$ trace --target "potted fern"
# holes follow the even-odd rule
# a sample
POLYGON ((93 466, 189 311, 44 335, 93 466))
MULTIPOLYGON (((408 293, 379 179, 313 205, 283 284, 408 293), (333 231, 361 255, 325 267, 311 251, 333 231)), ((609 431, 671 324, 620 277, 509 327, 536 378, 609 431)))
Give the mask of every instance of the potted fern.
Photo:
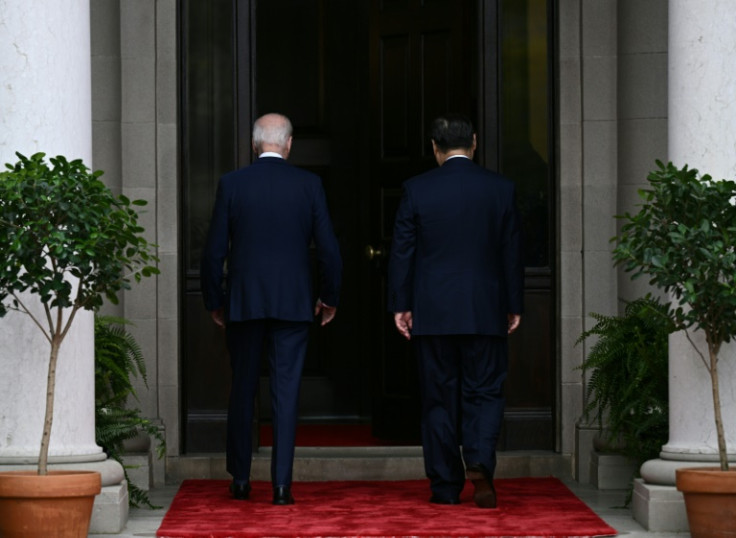
POLYGON ((719 360, 732 357, 720 354, 722 347, 736 336, 736 204, 736 182, 729 180, 714 180, 708 175, 699 176, 697 169, 680 168, 657 161, 657 169, 647 177, 651 187, 639 191, 643 202, 638 213, 619 216, 623 223, 613 252, 615 263, 632 273, 632 279, 647 275, 651 284, 664 290, 673 299, 668 314, 677 330, 684 332, 709 374, 719 461, 719 469, 677 469, 677 486, 684 494, 692 536, 721 536, 718 525, 728 524, 731 531, 736 517, 736 472, 729 471, 726 441, 723 424, 719 379, 719 360), (705 337, 707 350, 704 354, 693 342, 689 331, 700 331, 705 337), (723 497, 715 494, 716 489, 731 494, 724 500, 731 508, 715 507, 723 497), (708 515, 722 514, 711 519, 708 515), (695 485, 702 479, 704 485, 695 485))
POLYGON ((610 451, 622 455, 632 462, 635 469, 639 469, 644 462, 657 456, 668 438, 668 338, 674 327, 668 313, 669 305, 648 295, 625 303, 623 314, 607 316, 595 313, 590 314, 597 323, 579 336, 576 345, 593 338, 593 344, 579 369, 590 374, 587 384, 584 415, 598 424, 602 444, 610 451))
POLYGON ((151 502, 146 490, 132 480, 129 472, 130 466, 125 463, 126 442, 145 435, 148 442, 152 437, 156 442, 156 456, 161 459, 165 451, 165 440, 160 430, 153 422, 141 416, 141 411, 128 405, 130 397, 138 399, 133 383, 133 378, 139 377, 147 387, 147 377, 145 363, 142 351, 138 343, 125 326, 131 323, 123 318, 96 315, 94 320, 95 342, 95 434, 97 443, 108 456, 121 464, 128 486, 129 504, 132 508, 144 505, 150 508, 156 508, 151 502))
POLYGON ((0 247, 4 260, 0 267, 0 318, 12 310, 28 315, 49 343, 45 417, 39 453, 37 473, 19 472, 0 473, 0 523, 0 536, 27 535, 31 527, 38 536, 45 534, 39 527, 50 529, 48 535, 64 531, 68 525, 81 523, 88 526, 94 497, 100 490, 100 474, 66 473, 48 470, 48 451, 54 416, 55 379, 60 348, 79 310, 98 310, 105 299, 117 304, 117 292, 130 287, 131 282, 158 273, 153 247, 143 236, 135 207, 145 205, 145 201, 132 201, 122 195, 115 195, 100 181, 101 171, 90 172, 81 160, 68 160, 61 155, 46 161, 43 152, 27 157, 17 152, 18 162, 6 165, 7 170, 0 173, 0 247), (78 510, 55 510, 66 519, 56 522, 46 515, 38 515, 38 504, 47 502, 37 498, 40 492, 58 496, 54 488, 64 491, 79 490, 83 499, 78 510), (40 318, 28 304, 29 295, 36 297, 44 310, 40 318), (12 491, 16 486, 26 487, 30 484, 30 493, 19 494, 12 491), (29 523, 30 515, 21 512, 21 506, 29 506, 36 515, 29 523), (80 479, 83 485, 78 488, 68 485, 72 479, 80 479), (4 495, 16 496, 10 505, 2 499, 4 495), (18 502, 19 495, 29 495, 25 502, 18 502))

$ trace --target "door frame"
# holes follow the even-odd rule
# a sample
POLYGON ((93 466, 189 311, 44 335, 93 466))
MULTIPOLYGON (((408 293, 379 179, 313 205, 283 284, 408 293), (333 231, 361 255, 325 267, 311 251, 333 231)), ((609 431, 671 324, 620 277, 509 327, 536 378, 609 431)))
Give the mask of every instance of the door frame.
MULTIPOLYGON (((499 89, 502 83, 499 66, 501 39, 499 28, 499 13, 501 0, 475 0, 477 13, 477 34, 475 66, 478 101, 478 111, 474 119, 480 137, 477 155, 478 162, 484 167, 499 170, 503 168, 500 155, 499 125, 502 112, 499 105, 499 89)), ((232 27, 236 51, 233 61, 236 111, 235 131, 237 166, 247 166, 254 157, 250 145, 250 131, 256 109, 255 104, 255 82, 257 75, 257 67, 255 62, 256 0, 231 0, 234 12, 232 27)), ((552 305, 556 304, 556 286, 554 280, 554 269, 556 265, 555 198, 556 186, 551 179, 548 183, 549 193, 549 251, 550 257, 549 270, 526 270, 526 291, 550 290, 552 305)), ((554 148, 555 109, 555 87, 552 76, 554 63, 553 54, 549 54, 550 72, 549 91, 549 145, 554 148)), ((556 396, 552 409, 552 416, 555 439, 559 439, 559 384, 557 379, 552 379, 556 396)), ((547 0, 549 50, 553 51, 555 14, 553 0, 547 0)), ((372 242, 370 217, 367 213, 362 220, 361 233, 364 238, 363 244, 356 246, 361 249, 372 242)), ((551 318, 549 347, 552 357, 556 357, 555 349, 557 337, 554 311, 550 312, 551 318)), ((375 333, 367 319, 360 331, 368 344, 375 333)), ((371 197, 366 186, 369 182, 363 177, 359 182, 360 196, 371 197)), ((362 131, 355 143, 366 149, 370 136, 362 131)), ((549 167, 553 175, 555 168, 555 151, 549 151, 549 167)), ((367 150, 361 150, 362 160, 367 161, 367 150)), ((258 416, 253 424, 257 434, 258 416)), ((182 409, 182 417, 185 423, 186 409, 182 409)), ((371 295, 366 289, 365 296, 371 295)))

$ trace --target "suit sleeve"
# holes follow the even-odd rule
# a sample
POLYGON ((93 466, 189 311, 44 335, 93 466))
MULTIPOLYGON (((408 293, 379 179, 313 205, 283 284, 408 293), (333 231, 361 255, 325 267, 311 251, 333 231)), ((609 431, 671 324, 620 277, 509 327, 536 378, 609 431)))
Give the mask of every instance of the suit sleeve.
POLYGON ((226 191, 222 179, 218 184, 216 197, 208 234, 201 260, 200 272, 201 286, 205 307, 209 311, 216 310, 224 306, 225 294, 223 286, 224 270, 224 264, 228 253, 229 243, 229 228, 228 205, 226 191))
POLYGON ((417 235, 413 206, 409 190, 405 187, 397 213, 394 227, 388 273, 388 310, 394 312, 404 312, 413 310, 414 267, 417 235))
POLYGON ((320 275, 320 283, 319 298, 328 306, 338 306, 342 274, 342 262, 338 242, 334 232, 327 205, 325 193, 320 182, 316 190, 313 213, 313 235, 317 250, 317 256, 320 275))
POLYGON ((522 237, 520 218, 516 203, 516 188, 512 187, 510 195, 509 207, 505 217, 505 227, 503 249, 503 255, 507 297, 509 313, 518 314, 523 314, 524 272, 522 237))

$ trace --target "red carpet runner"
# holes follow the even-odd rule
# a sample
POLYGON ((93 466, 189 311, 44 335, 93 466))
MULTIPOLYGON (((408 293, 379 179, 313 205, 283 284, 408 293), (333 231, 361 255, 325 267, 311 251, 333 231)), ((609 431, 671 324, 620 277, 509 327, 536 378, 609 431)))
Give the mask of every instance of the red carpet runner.
POLYGON ((448 506, 430 504, 427 480, 387 482, 297 482, 292 489, 297 504, 289 506, 272 506, 270 482, 255 482, 250 501, 232 501, 227 489, 228 480, 187 480, 181 486, 157 533, 159 538, 210 537, 415 537, 584 537, 616 535, 616 531, 605 523, 556 478, 520 478, 495 480, 499 503, 498 509, 478 509, 472 501, 472 485, 468 484, 461 498, 462 505, 448 506))

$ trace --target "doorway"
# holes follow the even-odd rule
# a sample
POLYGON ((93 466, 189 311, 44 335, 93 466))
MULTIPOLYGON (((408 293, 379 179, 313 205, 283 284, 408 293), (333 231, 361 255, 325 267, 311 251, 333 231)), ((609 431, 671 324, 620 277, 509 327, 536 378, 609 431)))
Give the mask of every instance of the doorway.
MULTIPOLYGON (((202 307, 197 271, 218 178, 223 172, 251 163, 250 126, 255 118, 266 112, 282 112, 291 118, 296 134, 289 162, 321 175, 344 262, 344 285, 337 317, 329 326, 312 330, 300 397, 300 422, 307 424, 367 424, 375 438, 393 444, 419 444, 418 399, 415 365, 409 344, 397 335, 385 306, 384 278, 394 216, 404 180, 435 165, 426 133, 430 119, 448 110, 463 112, 475 120, 480 143, 477 160, 518 180, 526 232, 536 240, 527 251, 527 310, 521 332, 511 342, 512 365, 507 385, 508 404, 500 449, 554 449, 554 401, 552 251, 552 193, 550 117, 551 90, 544 61, 548 56, 549 30, 551 3, 546 0, 455 2, 451 0, 213 0, 209 2, 182 0, 182 117, 184 268, 186 277, 183 349, 183 453, 223 451, 229 375, 224 339, 202 307)), ((259 425, 269 422, 268 383, 261 383, 259 425)))

